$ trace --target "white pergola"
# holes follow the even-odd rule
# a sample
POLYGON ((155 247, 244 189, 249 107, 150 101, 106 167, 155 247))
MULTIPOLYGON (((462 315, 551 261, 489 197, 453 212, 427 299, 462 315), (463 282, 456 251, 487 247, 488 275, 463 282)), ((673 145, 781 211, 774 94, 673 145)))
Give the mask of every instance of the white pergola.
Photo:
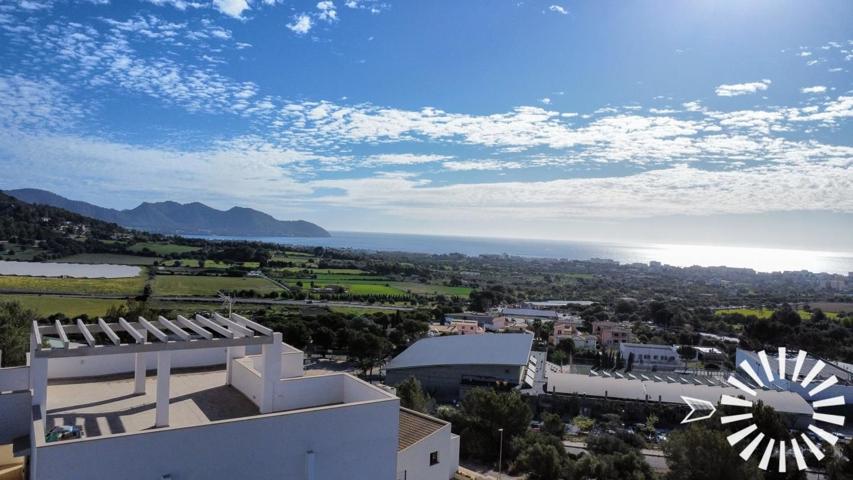
POLYGON ((237 314, 226 317, 216 313, 210 318, 198 314, 191 320, 179 314, 174 321, 161 316, 154 322, 141 317, 134 322, 121 318, 112 323, 99 318, 96 323, 85 323, 79 318, 71 325, 57 320, 51 325, 41 325, 34 320, 31 337, 30 382, 33 393, 33 405, 40 407, 43 419, 46 412, 47 374, 47 361, 53 358, 135 353, 134 376, 134 394, 145 394, 146 355, 157 353, 156 408, 155 427, 169 426, 169 390, 171 370, 171 352, 176 350, 218 348, 226 348, 226 383, 231 384, 232 373, 231 360, 245 356, 245 345, 262 345, 263 361, 269 375, 264 375, 265 392, 261 407, 261 412, 271 409, 273 387, 265 385, 278 377, 274 372, 280 372, 282 345, 281 334, 237 314), (47 336, 59 338, 61 346, 53 346, 43 341, 47 336), (71 343, 69 335, 82 336, 83 343, 71 343))

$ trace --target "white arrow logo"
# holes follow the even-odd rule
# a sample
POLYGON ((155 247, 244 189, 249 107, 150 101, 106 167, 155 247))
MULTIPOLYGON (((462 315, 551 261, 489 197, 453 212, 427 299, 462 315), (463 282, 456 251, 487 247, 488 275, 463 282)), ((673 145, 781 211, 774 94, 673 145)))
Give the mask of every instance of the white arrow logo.
POLYGON ((691 410, 681 422, 683 424, 698 421, 709 419, 716 412, 716 407, 710 402, 705 400, 682 396, 681 397, 684 401, 691 409, 691 410), (698 416, 694 418, 690 418, 698 411, 711 411, 703 416, 698 416))

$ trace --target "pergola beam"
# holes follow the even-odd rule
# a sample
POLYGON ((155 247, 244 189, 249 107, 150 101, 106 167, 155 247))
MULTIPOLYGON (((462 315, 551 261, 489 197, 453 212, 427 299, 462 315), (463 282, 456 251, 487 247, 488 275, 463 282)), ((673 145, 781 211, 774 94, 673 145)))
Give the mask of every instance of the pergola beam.
POLYGON ((217 313, 213 314, 214 319, 224 326, 229 328, 233 332, 238 333, 242 336, 254 336, 254 331, 227 318, 217 313))
POLYGON ((42 337, 39 325, 37 320, 32 320, 32 329, 34 342, 37 347, 41 347, 42 343, 42 337))
POLYGON ((231 314, 232 319, 236 318, 239 322, 261 334, 266 336, 272 335, 273 331, 272 329, 263 326, 255 322, 235 313, 231 314))
POLYGON ((153 334, 157 339, 164 343, 168 342, 168 336, 144 318, 140 316, 138 319, 139 323, 149 332, 153 334))
POLYGON ((189 333, 184 330, 173 323, 173 322, 162 316, 158 316, 159 323, 180 337, 183 341, 189 341, 191 336, 189 333))
POLYGON ((120 339, 116 333, 112 329, 103 319, 99 317, 98 320, 98 324, 102 330, 112 342, 116 345, 120 345, 121 343, 120 339))
POLYGON ((197 334, 209 340, 213 338, 213 334, 186 318, 181 315, 178 315, 177 318, 178 323, 184 327, 188 328, 193 331, 197 334))
POLYGON ((60 339, 63 343, 63 344, 66 349, 70 345, 70 341, 60 320, 58 318, 55 322, 55 327, 60 339))
POLYGON ((128 322, 124 318, 120 317, 119 322, 120 326, 132 336, 137 344, 145 343, 145 336, 140 333, 128 322))
POLYGON ((203 316, 197 314, 195 317, 195 320, 204 326, 229 339, 235 338, 235 334, 229 330, 224 328, 203 316))
POLYGON ((83 322, 82 319, 76 319, 76 323, 80 332, 90 347, 96 347, 96 342, 94 337, 87 327, 83 322))

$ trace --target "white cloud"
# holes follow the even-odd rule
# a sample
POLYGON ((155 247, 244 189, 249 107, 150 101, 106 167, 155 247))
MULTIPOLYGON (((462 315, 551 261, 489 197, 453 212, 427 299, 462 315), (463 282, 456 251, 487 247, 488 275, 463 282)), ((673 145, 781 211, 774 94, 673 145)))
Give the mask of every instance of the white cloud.
POLYGON ((567 9, 559 5, 550 5, 549 7, 549 11, 557 13, 564 15, 567 15, 568 13, 567 9))
POLYGON ((186 10, 189 8, 200 8, 205 7, 205 4, 199 2, 184 0, 145 0, 148 2, 155 5, 160 6, 168 5, 181 10, 186 10))
POLYGON ((337 11, 333 1, 329 0, 325 0, 318 2, 316 6, 319 11, 318 18, 323 21, 332 22, 338 19, 337 15, 337 11))
POLYGON ((548 105, 551 103, 551 99, 548 97, 544 97, 539 100, 542 104, 547 105, 548 105))
POLYGON ((737 84, 723 84, 718 86, 715 91, 717 96, 731 97, 755 93, 759 91, 766 91, 772 82, 766 78, 758 82, 753 82, 737 84))
POLYGON ((325 196, 318 201, 328 205, 344 207, 354 205, 396 216, 426 218, 440 217, 448 221, 455 212, 462 216, 501 219, 505 221, 536 218, 544 220, 556 220, 568 218, 629 218, 669 215, 695 215, 734 214, 813 209, 853 212, 853 197, 846 194, 853 185, 848 163, 844 165, 811 165, 804 167, 771 166, 732 171, 709 171, 682 165, 622 177, 576 178, 537 182, 507 182, 433 186, 424 180, 401 175, 389 175, 366 178, 314 181, 311 186, 342 189, 346 194, 325 196))
POLYGON ((300 35, 304 35, 310 31, 312 27, 312 21, 310 16, 306 14, 301 14, 296 16, 290 24, 287 24, 287 28, 300 35))
POLYGON ((491 171, 509 169, 516 169, 525 168, 523 163, 511 161, 485 160, 462 160, 460 161, 449 161, 443 162, 442 166, 447 170, 454 171, 491 171))
POLYGON ((414 154, 404 153, 402 154, 380 154, 371 156, 365 159, 363 165, 368 167, 392 165, 415 165, 436 162, 453 158, 449 156, 430 154, 414 154))
POLYGON ((247 0, 213 0, 213 4, 215 8, 224 14, 236 18, 242 18, 242 13, 250 8, 247 0))
POLYGON ((807 94, 820 94, 825 93, 827 89, 825 86, 817 85, 818 86, 806 87, 802 88, 800 92, 807 94))

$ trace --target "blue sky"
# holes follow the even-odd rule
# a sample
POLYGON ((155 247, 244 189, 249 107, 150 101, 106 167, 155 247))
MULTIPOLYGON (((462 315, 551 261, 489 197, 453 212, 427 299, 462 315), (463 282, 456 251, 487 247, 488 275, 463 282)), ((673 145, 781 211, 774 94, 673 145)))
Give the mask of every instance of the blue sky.
POLYGON ((25 0, 0 3, 0 188, 38 187, 105 206, 129 209, 143 201, 201 201, 216 207, 251 206, 284 218, 305 218, 330 229, 620 241, 725 242, 849 250, 853 229, 853 75, 853 3, 848 1, 800 2, 772 1, 567 1, 553 2, 334 0, 304 2, 269 0, 25 0))

